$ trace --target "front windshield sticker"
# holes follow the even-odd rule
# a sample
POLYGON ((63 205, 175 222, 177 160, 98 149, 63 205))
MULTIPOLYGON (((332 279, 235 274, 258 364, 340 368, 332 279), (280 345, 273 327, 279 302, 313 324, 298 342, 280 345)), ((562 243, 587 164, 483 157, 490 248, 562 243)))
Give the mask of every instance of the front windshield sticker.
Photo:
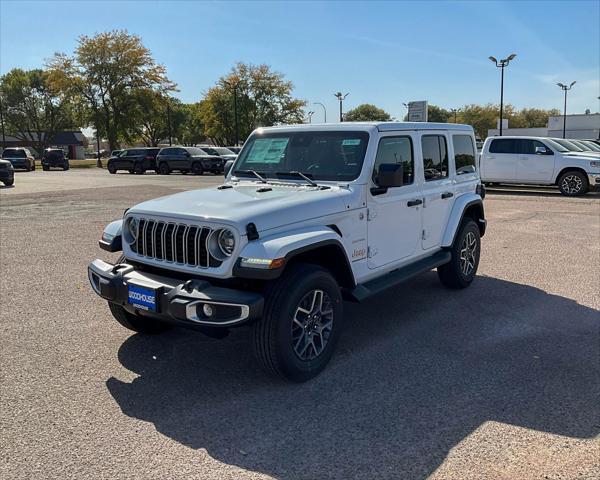
POLYGON ((360 139, 344 139, 342 143, 343 146, 355 146, 360 145, 361 141, 360 139))
POLYGON ((245 163, 279 163, 281 160, 287 147, 289 139, 287 138, 264 138, 254 140, 252 147, 245 160, 245 163))

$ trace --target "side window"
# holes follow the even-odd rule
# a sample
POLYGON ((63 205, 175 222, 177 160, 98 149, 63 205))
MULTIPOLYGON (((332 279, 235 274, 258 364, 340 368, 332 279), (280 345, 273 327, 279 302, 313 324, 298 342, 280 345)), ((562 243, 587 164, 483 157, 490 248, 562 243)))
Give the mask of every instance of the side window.
POLYGON ((456 174, 459 175, 469 173, 473 173, 476 171, 475 162, 476 158, 475 153, 475 149, 471 135, 453 135, 452 139, 453 143, 456 174))
POLYGON ((160 155, 173 155, 173 150, 175 150, 171 148, 167 148, 160 151, 160 155))
POLYGON ((517 145, 515 139, 494 139, 491 143, 489 149, 489 153, 498 153, 513 154, 518 153, 517 145))
POLYGON ((440 135, 424 135, 421 140, 422 148, 424 171, 425 180, 430 181, 439 180, 448 177, 448 158, 446 140, 444 136, 440 135))
POLYGON ((182 148, 176 148, 174 154, 182 157, 186 155, 187 152, 188 151, 182 148))
POLYGON ((403 184, 406 185, 414 183, 414 164, 412 142, 410 137, 404 136, 386 137, 380 139, 376 156, 373 174, 373 183, 378 184, 377 179, 380 164, 402 164, 403 168, 403 184))

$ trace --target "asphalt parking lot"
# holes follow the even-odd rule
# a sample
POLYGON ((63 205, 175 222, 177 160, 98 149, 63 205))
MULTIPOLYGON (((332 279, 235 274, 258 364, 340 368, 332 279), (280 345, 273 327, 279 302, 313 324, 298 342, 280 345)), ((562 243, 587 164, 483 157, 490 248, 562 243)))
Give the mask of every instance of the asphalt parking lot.
POLYGON ((560 196, 556 190, 504 188, 490 191, 485 202, 489 225, 477 280, 470 288, 460 292, 444 290, 433 271, 361 305, 346 304, 346 328, 333 361, 323 374, 307 384, 294 385, 267 378, 255 365, 243 328, 220 341, 180 329, 153 338, 123 330, 88 285, 86 266, 95 257, 113 261, 117 256, 99 250, 96 243, 103 226, 136 202, 186 189, 220 183, 221 177, 110 175, 94 168, 68 171, 17 173, 15 188, 0 188, 0 376, 0 477, 7 479, 193 479, 517 479, 596 479, 600 477, 600 280, 600 194, 571 199, 560 196))

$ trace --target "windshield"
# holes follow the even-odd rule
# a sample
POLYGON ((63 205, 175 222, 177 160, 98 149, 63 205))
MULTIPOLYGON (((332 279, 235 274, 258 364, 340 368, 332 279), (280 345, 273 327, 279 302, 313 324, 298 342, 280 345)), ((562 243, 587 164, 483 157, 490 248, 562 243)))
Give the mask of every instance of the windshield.
POLYGON ((564 139, 555 139, 553 140, 566 148, 570 151, 582 152, 583 150, 581 148, 569 141, 564 139))
POLYGON ((44 153, 44 157, 49 158, 59 158, 63 156, 64 152, 61 150, 50 150, 52 151, 47 151, 44 153))
POLYGON ((211 149, 217 152, 216 153, 216 154, 221 155, 234 155, 236 154, 227 148, 223 147, 215 147, 211 149))
POLYGON ((191 155, 200 155, 205 156, 208 154, 207 151, 204 150, 196 147, 188 147, 187 150, 191 155))
POLYGON ((592 149, 584 143, 580 141, 576 140, 570 140, 571 143, 573 143, 579 147, 584 151, 592 151, 592 149))
POLYGON ((600 146, 595 143, 591 141, 581 141, 586 145, 592 150, 598 152, 600 152, 600 146))
POLYGON ((343 181, 351 181, 357 178, 361 171, 369 137, 367 132, 335 131, 326 132, 304 131, 287 133, 270 133, 253 135, 248 141, 234 166, 233 171, 235 175, 255 176, 248 171, 253 170, 266 178, 276 178, 282 176, 296 176, 290 172, 300 172, 309 177, 316 180, 343 181))
POLYGON ((24 150, 10 149, 5 149, 1 155, 5 158, 26 158, 26 154, 24 150))
POLYGON ((556 141, 551 139, 544 139, 544 141, 548 143, 551 147, 559 152, 564 153, 570 151, 562 145, 556 141))

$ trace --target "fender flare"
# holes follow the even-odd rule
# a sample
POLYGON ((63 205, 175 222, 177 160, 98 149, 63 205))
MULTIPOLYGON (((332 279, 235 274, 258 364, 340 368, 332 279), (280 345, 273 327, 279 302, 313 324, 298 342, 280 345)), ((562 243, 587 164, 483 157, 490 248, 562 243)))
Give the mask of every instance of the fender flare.
POLYGON ((352 272, 343 243, 339 234, 329 227, 322 226, 308 227, 291 230, 260 238, 259 240, 249 242, 240 252, 232 273, 237 277, 269 280, 280 276, 289 260, 298 255, 325 246, 334 245, 340 248, 343 253, 348 267, 352 272), (242 258, 270 259, 271 260, 285 258, 285 262, 280 268, 268 269, 241 267, 242 258))
POLYGON ((116 252, 122 250, 122 233, 123 219, 117 220, 110 223, 106 226, 99 241, 99 246, 104 250, 111 252, 116 252))
POLYGON ((444 247, 451 247, 459 227, 464 217, 465 211, 470 207, 474 205, 480 205, 482 214, 480 219, 478 219, 481 224, 480 227, 485 233, 485 224, 486 222, 483 213, 483 200, 478 194, 472 193, 459 196, 456 200, 451 211, 442 239, 441 246, 444 247))

